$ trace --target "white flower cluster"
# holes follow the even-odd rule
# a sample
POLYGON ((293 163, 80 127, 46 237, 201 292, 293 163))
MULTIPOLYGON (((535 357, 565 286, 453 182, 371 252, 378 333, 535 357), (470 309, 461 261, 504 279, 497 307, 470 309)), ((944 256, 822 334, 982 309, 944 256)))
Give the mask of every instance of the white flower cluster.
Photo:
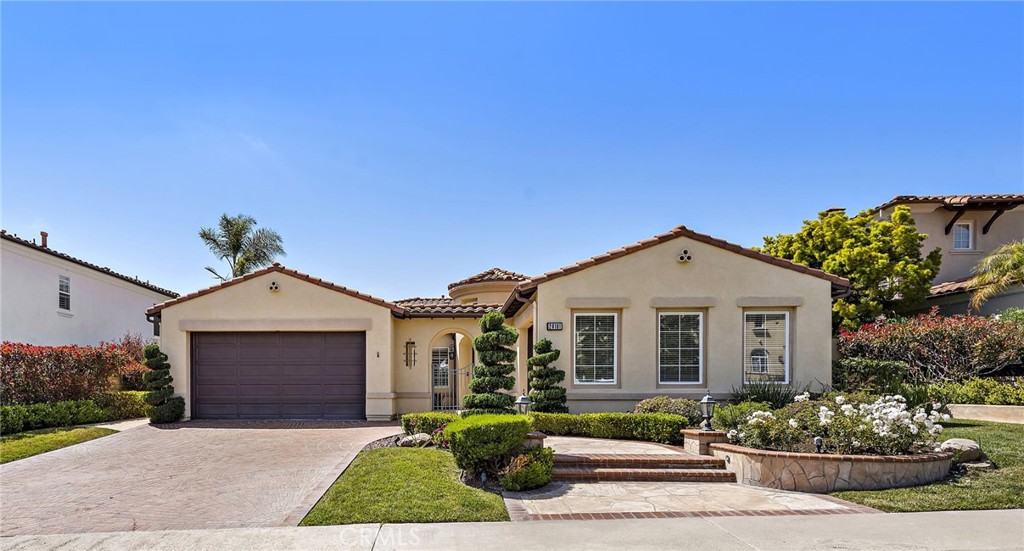
POLYGON ((793 402, 806 402, 810 400, 810 393, 805 391, 805 392, 801 394, 796 396, 793 398, 793 402))
POLYGON ((765 424, 769 422, 775 418, 771 412, 767 411, 755 411, 750 414, 748 421, 748 425, 754 425, 765 424))
MULTIPOLYGON (((898 437, 903 430, 917 436, 923 429, 933 436, 940 434, 944 428, 936 422, 950 418, 933 410, 929 415, 923 408, 919 408, 913 413, 907 410, 906 400, 902 395, 883 396, 871 404, 862 404, 857 408, 845 402, 844 396, 837 396, 834 401, 840 405, 839 411, 844 417, 852 418, 859 416, 865 427, 870 427, 871 432, 880 437, 898 437)), ((826 406, 821 406, 818 415, 821 425, 830 425, 836 413, 826 406)))

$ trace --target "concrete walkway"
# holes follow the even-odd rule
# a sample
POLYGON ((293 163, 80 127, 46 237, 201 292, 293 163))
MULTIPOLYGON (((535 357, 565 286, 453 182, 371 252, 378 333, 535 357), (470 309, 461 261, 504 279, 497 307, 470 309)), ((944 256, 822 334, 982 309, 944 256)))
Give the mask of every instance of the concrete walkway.
POLYGON ((0 466, 0 535, 249 527, 295 526, 366 443, 401 431, 392 424, 287 421, 255 422, 190 422, 159 427, 143 424, 122 432, 0 466))
POLYGON ((395 549, 455 551, 544 549, 633 550, 698 549, 702 551, 743 550, 783 551, 796 550, 948 550, 999 551, 1024 549, 1024 511, 1020 510, 793 517, 694 518, 596 521, 556 521, 530 524, 527 529, 522 523, 483 523, 368 525, 288 528, 265 528, 15 537, 0 539, 2 549, 44 551, 169 550, 273 549, 278 550, 395 549))

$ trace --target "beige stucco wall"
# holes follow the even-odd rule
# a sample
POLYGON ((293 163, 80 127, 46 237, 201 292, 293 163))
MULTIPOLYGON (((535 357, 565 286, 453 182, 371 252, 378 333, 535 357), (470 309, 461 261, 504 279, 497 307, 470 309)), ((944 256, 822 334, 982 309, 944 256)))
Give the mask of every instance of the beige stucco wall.
MULTIPOLYGON (((453 333, 459 333, 470 338, 478 336, 480 332, 477 319, 463 318, 415 318, 413 319, 393 319, 394 335, 391 351, 393 361, 393 374, 396 414, 431 410, 431 347, 446 335, 453 333), (407 366, 405 359, 405 343, 411 340, 416 345, 416 366, 407 366)), ((471 346, 468 342, 460 344, 459 368, 469 367, 472 358, 466 356, 471 346)))
MULTIPOLYGON (((956 212, 937 207, 937 204, 919 204, 909 206, 919 232, 929 235, 922 247, 922 254, 925 255, 935 248, 942 248, 942 264, 934 283, 950 281, 969 276, 972 269, 982 257, 1000 245, 1011 241, 1024 239, 1024 207, 1018 207, 1005 213, 993 223, 987 235, 982 233, 983 228, 995 211, 967 211, 957 222, 971 222, 974 236, 975 251, 954 251, 952 230, 948 235, 944 233, 945 227, 954 216, 956 212)), ((881 214, 886 218, 892 213, 890 208, 881 214)))
POLYGON ((176 392, 186 399, 186 415, 190 415, 190 331, 366 331, 367 404, 366 409, 368 419, 390 419, 394 415, 396 397, 393 390, 392 362, 394 325, 390 309, 277 272, 272 272, 166 308, 162 311, 161 348, 168 355, 176 392), (268 286, 276 280, 281 290, 270 293, 268 286))
POLYGON ((831 305, 830 282, 681 237, 540 285, 535 296, 537 339, 550 338, 562 354, 557 366, 566 371, 570 412, 630 410, 638 399, 660 394, 700 399, 708 390, 718 398, 728 398, 733 387, 742 385, 743 355, 743 308, 738 304, 759 304, 763 309, 790 311, 790 380, 804 384, 831 383, 831 305), (699 310, 704 312, 704 383, 689 385, 659 385, 657 365, 657 311, 699 310), (618 382, 614 384, 573 384, 573 312, 603 310, 619 312, 619 349, 618 382), (677 257, 682 249, 688 249, 694 260, 679 264, 677 257), (563 331, 546 331, 547 322, 563 322, 563 331), (659 304, 688 304, 697 306, 656 308, 651 302, 659 304))

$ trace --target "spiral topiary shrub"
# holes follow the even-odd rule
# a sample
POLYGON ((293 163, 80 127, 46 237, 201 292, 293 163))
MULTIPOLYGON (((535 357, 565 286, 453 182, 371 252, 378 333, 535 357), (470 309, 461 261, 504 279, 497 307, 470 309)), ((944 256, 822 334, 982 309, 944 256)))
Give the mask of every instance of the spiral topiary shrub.
POLYGON ((513 389, 516 380, 511 375, 514 370, 515 350, 511 348, 518 339, 518 330, 505 324, 504 315, 497 311, 489 311, 479 322, 482 334, 474 339, 473 343, 481 363, 474 367, 474 377, 469 384, 470 393, 464 397, 463 404, 469 414, 480 413, 511 413, 515 398, 512 394, 499 392, 513 389))
POLYGON ((551 340, 543 339, 534 345, 535 355, 527 359, 527 364, 530 368, 528 374, 530 382, 530 398, 533 403, 532 409, 537 412, 548 413, 567 413, 568 409, 566 405, 566 389, 559 385, 565 378, 565 372, 550 365, 559 358, 560 351, 553 348, 551 340))
POLYGON ((149 407, 147 413, 152 423, 171 423, 180 420, 184 414, 184 399, 179 396, 174 396, 174 390, 171 384, 173 380, 170 374, 170 366, 167 362, 167 355, 162 352, 157 344, 151 344, 144 347, 145 365, 151 370, 143 375, 143 380, 148 391, 144 398, 149 407))

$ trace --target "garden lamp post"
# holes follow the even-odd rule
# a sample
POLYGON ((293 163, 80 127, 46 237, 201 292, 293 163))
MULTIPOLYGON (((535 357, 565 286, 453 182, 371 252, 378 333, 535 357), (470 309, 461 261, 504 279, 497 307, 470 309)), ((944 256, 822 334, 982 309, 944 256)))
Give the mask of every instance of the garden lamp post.
POLYGON ((712 431, 711 423, 711 419, 713 416, 715 408, 717 404, 716 400, 709 393, 704 396, 699 403, 701 414, 704 420, 701 426, 701 430, 712 431))
POLYGON ((521 414, 528 414, 531 406, 532 402, 528 396, 524 392, 521 396, 516 399, 515 404, 517 411, 521 414))

